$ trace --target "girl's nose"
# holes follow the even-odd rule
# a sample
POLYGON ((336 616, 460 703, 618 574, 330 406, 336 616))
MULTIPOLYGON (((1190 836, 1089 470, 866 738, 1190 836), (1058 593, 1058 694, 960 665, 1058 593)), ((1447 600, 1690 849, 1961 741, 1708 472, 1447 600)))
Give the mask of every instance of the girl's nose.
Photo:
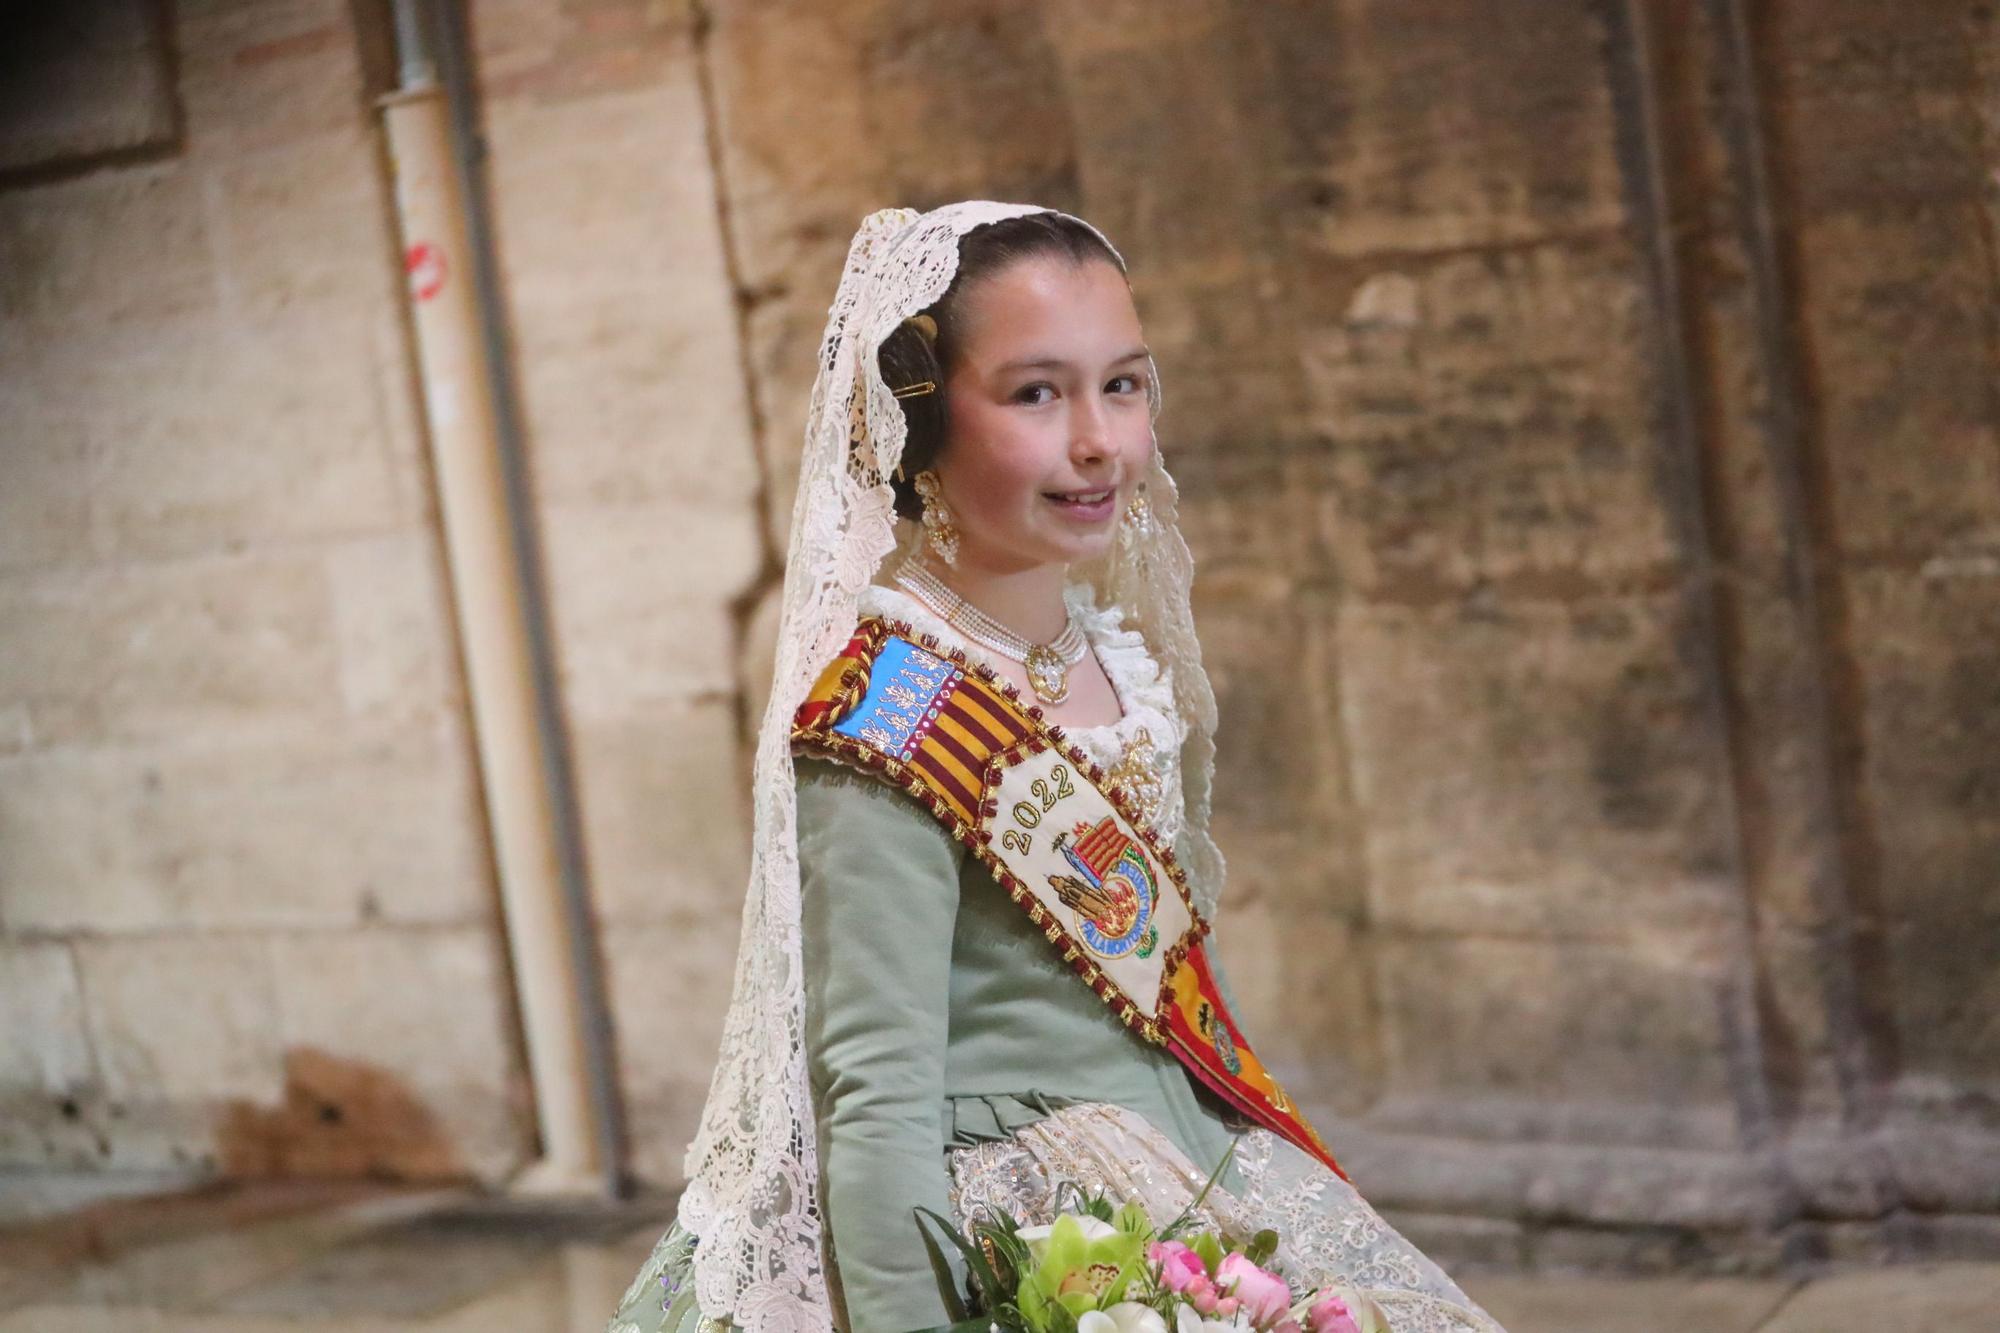
POLYGON ((1072 419, 1072 459, 1078 462, 1099 461, 1109 453, 1109 428, 1105 413, 1101 406, 1092 405, 1079 410, 1072 419))

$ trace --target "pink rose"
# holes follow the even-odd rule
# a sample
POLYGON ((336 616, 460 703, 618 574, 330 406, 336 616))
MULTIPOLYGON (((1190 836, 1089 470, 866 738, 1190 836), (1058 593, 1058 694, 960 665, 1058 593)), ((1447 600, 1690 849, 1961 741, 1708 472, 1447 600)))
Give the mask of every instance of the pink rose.
POLYGON ((1206 1279, 1206 1268, 1200 1256, 1187 1246, 1177 1241, 1154 1242, 1148 1249, 1148 1258, 1160 1268, 1162 1282, 1170 1291, 1181 1292, 1195 1279, 1206 1279))
POLYGON ((1199 1314, 1206 1316, 1214 1313, 1221 1295, 1207 1277, 1199 1276, 1190 1281, 1180 1293, 1199 1314))
POLYGON ((1329 1296, 1309 1308, 1308 1315, 1310 1333, 1361 1333, 1348 1306, 1336 1296, 1329 1296))
POLYGON ((1287 1313, 1291 1300, 1290 1290, 1282 1279, 1260 1268, 1240 1254, 1231 1254, 1224 1257, 1217 1270, 1216 1285, 1238 1300, 1242 1311, 1256 1328, 1266 1328, 1287 1313))

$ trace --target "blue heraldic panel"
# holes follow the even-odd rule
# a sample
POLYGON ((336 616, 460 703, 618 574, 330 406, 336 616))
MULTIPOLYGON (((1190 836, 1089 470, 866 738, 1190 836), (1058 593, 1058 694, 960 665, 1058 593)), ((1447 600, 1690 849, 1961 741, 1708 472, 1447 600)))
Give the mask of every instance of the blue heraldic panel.
POLYGON ((860 703, 832 730, 899 760, 910 760, 962 673, 955 665, 899 637, 888 637, 874 659, 868 691, 860 703))

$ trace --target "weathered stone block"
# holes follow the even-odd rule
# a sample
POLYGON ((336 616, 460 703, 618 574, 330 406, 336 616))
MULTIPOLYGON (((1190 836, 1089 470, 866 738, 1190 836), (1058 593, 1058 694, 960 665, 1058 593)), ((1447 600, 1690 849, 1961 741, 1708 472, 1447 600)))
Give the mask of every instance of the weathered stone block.
POLYGON ((357 116, 352 124, 323 134, 303 136, 271 148, 214 159, 206 169, 205 191, 214 223, 219 285, 230 318, 259 324, 311 319, 310 312, 364 301, 391 309, 400 296, 399 249, 375 132, 357 116))
POLYGON ((271 940, 271 963, 277 983, 278 1027, 286 1058, 289 1116, 275 1123, 243 1111, 225 1132, 224 1152, 255 1152, 260 1126, 279 1157, 268 1164, 284 1174, 363 1174, 364 1163, 399 1174, 446 1175, 454 1168, 494 1180, 528 1155, 526 1108, 515 1101, 522 1076, 512 1034, 504 945, 494 924, 484 923, 439 929, 386 927, 282 935, 271 940))
POLYGON ((118 362, 119 390, 92 403, 92 430, 103 443, 93 487, 93 508, 117 555, 159 557, 324 535, 383 531, 416 519, 421 488, 405 475, 414 464, 402 407, 384 400, 387 385, 378 365, 386 325, 363 301, 339 295, 286 322, 224 330, 197 323, 176 330, 174 339, 118 362))
POLYGON ((1717 621, 1717 662, 1728 669, 1735 708, 1730 723, 1744 770, 1735 791, 1745 870, 1761 927, 1809 932, 1841 916, 1853 890, 1838 841, 1839 781, 1831 769, 1846 711, 1839 701, 1839 653, 1805 593, 1786 572, 1754 557, 1732 563, 1729 593, 1717 621))
POLYGON ((647 88, 552 103, 518 96, 504 101, 493 111, 496 193, 540 496, 558 506, 673 500, 720 507, 751 504, 758 481, 737 324, 707 148, 707 129, 691 54, 664 64, 647 88))
MULTIPOLYGON (((1591 1226, 1673 1228, 1714 1232, 1767 1232, 1795 1215, 1796 1201, 1784 1179, 1762 1155, 1734 1150, 1673 1149, 1572 1138, 1533 1129, 1500 1131, 1495 1120, 1486 1133, 1434 1137, 1382 1129, 1389 1115, 1380 1112, 1361 1122, 1320 1123, 1344 1165, 1377 1208, 1518 1218, 1537 1226, 1553 1222, 1583 1229, 1591 1226)), ((1631 1233, 1603 1234, 1599 1254, 1632 1245, 1631 1233)))
MULTIPOLYGON (((922 208, 959 197, 1048 201, 1053 190, 1074 193, 1073 125, 1061 79, 1058 50, 1037 9, 986 0, 971 4, 926 0, 841 0, 813 6, 733 6, 717 13, 710 39, 732 217, 747 286, 757 292, 802 271, 803 249, 824 237, 842 250, 859 219, 871 209, 901 205, 922 208)), ((799 298, 824 310, 826 297, 801 289, 799 298)), ((824 289, 838 272, 838 252, 824 289)))
POLYGON ((469 741, 455 716, 421 726, 389 724, 266 742, 202 742, 36 753, 0 759, 0 887, 10 928, 49 931, 224 930, 252 925, 327 926, 382 919, 398 921, 481 921, 492 912, 488 865, 469 741))
MULTIPOLYGON (((1855 1090, 1846 1087, 1842 1078, 1858 1064, 1859 1046, 1867 1035, 1853 1027, 1854 943, 1838 926, 1817 930, 1796 928, 1773 916, 1759 916, 1756 934, 1757 1026, 1765 1081, 1776 1114, 1796 1127, 1822 1118, 1839 1119, 1855 1090)), ((1831 1152, 1858 1162, 1866 1158, 1841 1136, 1831 1152)))
POLYGON ((619 1062, 626 1099, 633 1169, 646 1179, 673 1187, 683 1183, 682 1158, 700 1120, 728 1004, 738 944, 738 912, 710 911, 664 923, 620 927, 606 931, 602 940, 612 1012, 616 1015, 619 1062))
POLYGON ((1286 189, 1274 203, 1303 244, 1346 255, 1498 245, 1617 227, 1624 218, 1612 106, 1603 71, 1604 28, 1589 9, 1484 10, 1442 0, 1327 0, 1323 3, 1243 10, 1250 33, 1238 61, 1237 100, 1264 103, 1277 126, 1269 176, 1286 189))
POLYGON ((1575 1277, 1553 1280, 1546 1277, 1491 1277, 1471 1283, 1471 1293, 1506 1327, 1565 1333, 1646 1333, 1677 1321, 1717 1333, 1747 1333, 1772 1327, 1767 1321, 1793 1291, 1792 1284, 1778 1279, 1720 1278, 1701 1280, 1661 1275, 1650 1280, 1575 1277))
POLYGON ((565 687, 572 715, 580 719, 618 718, 651 707, 733 689, 737 646, 731 602, 749 588, 758 570, 762 553, 753 512, 747 507, 714 508, 665 502, 612 508, 549 508, 544 515, 544 532, 565 687))
POLYGON ((1728 982, 1714 940, 1656 932, 1620 941, 1378 936, 1374 945, 1391 1099, 1376 1112, 1381 1121, 1420 1132, 1662 1146, 1725 1146, 1734 1141, 1735 1117, 1728 1054, 1728 982))
POLYGON ((280 985, 273 969, 269 940, 257 935, 161 936, 124 939, 88 937, 74 944, 92 1044, 107 1093, 128 1101, 206 1106, 232 1097, 269 1103, 281 1089, 280 985))
POLYGON ((91 457, 79 413, 71 405, 46 401, 26 387, 8 383, 12 376, 0 377, 0 420, 6 421, 5 460, 7 483, 0 487, 0 572, 86 562, 91 554, 88 497, 91 457))
POLYGON ((778 553, 787 550, 811 394, 816 372, 817 345, 842 267, 843 250, 818 253, 815 263, 803 261, 799 285, 825 304, 806 304, 802 311, 788 302, 768 301, 751 305, 746 322, 746 339, 751 366, 753 396, 759 421, 758 449, 765 482, 763 514, 769 548, 778 553))
POLYGON ((1200 616, 1205 661, 1218 701, 1216 799, 1218 811, 1251 828, 1304 830, 1324 818, 1323 809, 1336 784, 1332 773, 1338 762, 1337 721, 1320 686, 1326 666, 1317 634, 1327 609, 1298 601, 1283 584, 1252 589, 1236 584, 1225 600, 1204 590, 1200 616))
POLYGON ((1899 1051, 1905 1071, 1992 1084, 2000 1064, 2000 1032, 1991 1019, 2000 1001, 2000 901, 1996 901, 1994 871, 2000 864, 2000 577, 1981 573, 1918 575, 1885 569, 1851 577, 1855 624, 1868 629, 1851 644, 1863 686, 1866 795, 1872 814, 1880 877, 1861 909, 1885 934, 1899 1051))
POLYGON ((70 574, 45 574, 0 581, 0 637, 9 647, 0 657, 0 704, 24 703, 40 743, 168 740, 197 733, 213 741, 233 736, 296 734, 298 728, 338 722, 340 693, 324 576, 318 561, 291 554, 70 574))
POLYGON ((699 913, 735 921, 748 875, 750 842, 749 775, 738 742, 736 713, 726 702, 713 699, 669 711, 652 710, 584 723, 575 733, 584 823, 598 917, 610 930, 699 913))
POLYGON ((1574 934, 1715 919, 1728 913, 1735 892, 1725 742, 1689 657, 1699 651, 1673 597, 1592 597, 1571 603, 1467 601, 1418 608, 1348 603, 1340 620, 1341 695, 1353 757, 1356 796, 1365 818, 1371 909, 1378 920, 1451 931, 1498 930, 1574 934))
POLYGON ((1914 204, 1975 197, 1983 188, 1978 160, 1983 149, 1980 94, 1990 91, 1991 69, 1979 66, 1981 39, 1991 33, 1993 13, 1963 0, 1928 0, 1898 12, 1861 0, 1828 0, 1820 4, 1773 14, 1767 41, 1758 44, 1768 57, 1790 131, 1784 143, 1793 206, 1809 217, 1843 210, 1894 216, 1914 204))
POLYGON ((23 702, 0 707, 0 755, 19 753, 31 747, 34 742, 33 731, 27 707, 23 702))
POLYGON ((1218 699, 1217 764, 1213 831, 1230 865, 1229 902, 1255 901, 1281 914, 1314 912, 1358 915, 1363 905, 1365 868, 1347 778, 1348 762, 1340 726, 1337 675, 1332 662, 1331 607, 1317 598, 1299 597, 1282 584, 1223 579, 1202 584, 1199 619, 1207 667, 1218 699))
POLYGON ((439 535, 428 530, 347 539, 327 548, 324 559, 331 600, 342 706, 348 717, 357 721, 434 722, 447 714, 463 715, 465 702, 454 634, 455 622, 439 535))
POLYGON ((177 162, 135 166, 27 189, 0 190, 0 316, 31 322, 43 331, 112 328, 155 337, 180 320, 210 315, 217 307, 218 261, 206 219, 201 176, 177 162))
POLYGON ((1180 526, 1197 562, 1196 594, 1204 610, 1232 599, 1239 584, 1264 591, 1269 601, 1272 589, 1325 575, 1327 563, 1316 540, 1315 521, 1319 500, 1293 452, 1277 439, 1189 435, 1177 401, 1160 418, 1162 458, 1177 484, 1180 526))
POLYGON ((1649 310, 1635 257, 1623 243, 1608 240, 1377 266, 1359 287, 1353 278, 1309 285, 1327 307, 1302 316, 1301 340, 1312 408, 1327 444, 1299 455, 1296 481, 1314 497, 1315 529, 1345 581, 1370 595, 1416 600, 1498 579, 1557 595, 1606 583, 1658 579, 1682 558, 1669 518, 1655 436, 1654 370, 1647 358, 1649 310), (1390 318, 1366 292, 1393 276, 1414 282, 1405 313, 1390 318))
POLYGON ((1525 1267, 1530 1232, 1517 1221, 1416 1212, 1397 1209, 1384 1211, 1385 1220, 1474 1294, 1474 1298, 1484 1301, 1484 1287, 1467 1277, 1485 1272, 1514 1273, 1525 1267))
POLYGON ((65 941, 32 942, 0 940, 0 1096, 10 1100, 23 1095, 64 1095, 94 1081, 96 1072, 85 1026, 82 998, 70 945, 65 941))
POLYGON ((2000 1302, 2000 1263, 1920 1266, 1834 1275, 1803 1289, 1761 1327, 1762 1333, 1821 1333, 1858 1310, 1895 1310, 1900 1318, 1919 1327, 1974 1329, 1983 1325, 2000 1302))
POLYGON ((199 155, 224 156, 353 126, 373 116, 360 68, 351 10, 335 0, 282 0, 278 3, 244 4, 201 3, 176 6, 174 48, 178 58, 178 88, 190 140, 199 155))
POLYGON ((1839 548, 1850 555, 1913 561, 1987 555, 2000 539, 2000 427, 1991 404, 1992 361, 1987 342, 1993 305, 2000 297, 1983 240, 1984 219, 1971 201, 1959 206, 1925 205, 1887 216, 1839 215, 1825 217, 1799 229, 1800 261, 1816 296, 1802 311, 1816 369, 1817 419, 1826 423, 1821 444, 1839 548))

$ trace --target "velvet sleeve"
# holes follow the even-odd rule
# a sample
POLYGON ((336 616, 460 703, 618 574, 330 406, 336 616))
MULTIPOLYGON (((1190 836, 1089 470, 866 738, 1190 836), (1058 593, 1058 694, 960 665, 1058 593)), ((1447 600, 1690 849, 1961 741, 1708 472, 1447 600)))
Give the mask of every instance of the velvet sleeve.
POLYGON ((801 758, 797 784, 806 1048, 815 1106, 825 1218, 850 1327, 860 1333, 894 1333, 944 1324, 947 1318, 911 1210, 921 1204, 949 1217, 943 1130, 943 1093, 953 936, 959 900, 960 847, 911 798, 872 778, 823 761, 801 758))

